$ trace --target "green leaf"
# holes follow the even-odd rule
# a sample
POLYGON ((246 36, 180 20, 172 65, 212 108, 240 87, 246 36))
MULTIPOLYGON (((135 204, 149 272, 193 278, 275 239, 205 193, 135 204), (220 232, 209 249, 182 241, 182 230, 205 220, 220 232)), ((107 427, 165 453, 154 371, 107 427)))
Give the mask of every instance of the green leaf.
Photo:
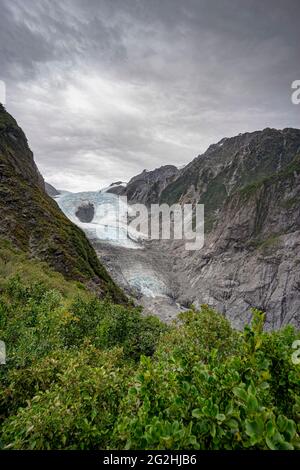
POLYGON ((221 422, 223 422, 226 418, 227 417, 223 414, 219 413, 218 415, 217 413, 216 419, 221 422))
POLYGON ((201 419, 203 416, 202 410, 198 408, 196 410, 195 408, 192 412, 192 416, 196 418, 197 419, 201 419))
POLYGON ((232 430, 238 430, 239 428, 239 423, 236 419, 232 418, 231 418, 226 422, 228 423, 226 423, 228 427, 232 430))
POLYGON ((216 425, 213 423, 211 423, 210 428, 210 433, 213 438, 216 436, 216 425))
POLYGON ((248 395, 247 400, 247 409, 250 413, 258 411, 258 402, 255 396, 251 394, 252 395, 248 395))
POLYGON ((233 390, 234 395, 240 399, 241 400, 245 402, 246 402, 247 398, 247 393, 245 389, 241 387, 234 387, 233 390))
POLYGON ((283 434, 284 434, 285 438, 289 441, 293 439, 296 433, 296 426, 295 422, 282 415, 279 415, 277 419, 277 423, 279 431, 283 434))
POLYGON ((246 434, 250 437, 254 437, 259 438, 263 435, 264 431, 264 423, 262 417, 258 417, 254 420, 246 420, 245 422, 246 434))
POLYGON ((274 436, 266 438, 266 442, 268 446, 271 450, 292 450, 294 449, 293 445, 289 443, 284 440, 282 435, 277 431, 274 436))

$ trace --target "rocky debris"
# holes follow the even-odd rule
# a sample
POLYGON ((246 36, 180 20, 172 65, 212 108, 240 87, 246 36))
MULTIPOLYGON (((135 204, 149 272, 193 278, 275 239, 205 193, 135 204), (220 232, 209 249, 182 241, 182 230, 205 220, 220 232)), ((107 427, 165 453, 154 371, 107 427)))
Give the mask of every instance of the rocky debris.
POLYGON ((163 321, 168 322, 172 321, 184 307, 178 303, 176 299, 180 289, 172 268, 172 261, 167 250, 163 250, 160 242, 145 243, 141 249, 134 250, 114 245, 109 243, 92 240, 94 246, 97 253, 103 262, 114 281, 131 297, 135 299, 135 304, 143 306, 145 314, 155 314, 163 321))

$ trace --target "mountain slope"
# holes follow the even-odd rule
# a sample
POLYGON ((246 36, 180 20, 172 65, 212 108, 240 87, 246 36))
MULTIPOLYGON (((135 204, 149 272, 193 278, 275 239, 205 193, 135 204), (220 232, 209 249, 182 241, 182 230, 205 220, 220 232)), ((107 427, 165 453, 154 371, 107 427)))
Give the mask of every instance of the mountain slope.
POLYGON ((105 269, 99 261, 92 247, 81 230, 70 222, 59 209, 56 203, 46 194, 44 182, 34 162, 33 155, 29 148, 25 135, 12 117, 5 110, 0 104, 0 211, 2 218, 0 229, 0 236, 11 241, 18 248, 29 253, 31 256, 47 262, 51 267, 60 272, 67 278, 81 281, 93 288, 101 295, 109 294, 116 300, 121 301, 125 299, 121 291, 114 284, 105 269))
POLYGON ((175 181, 165 188, 161 196, 161 202, 199 202, 204 204, 206 237, 203 249, 195 252, 186 252, 179 242, 167 247, 174 259, 174 270, 182 281, 180 300, 190 299, 196 306, 205 303, 215 308, 227 316, 235 327, 241 328, 249 319, 251 307, 256 307, 266 312, 266 328, 277 328, 290 323, 300 326, 300 154, 300 129, 266 130, 244 134, 228 139, 223 139, 189 164, 175 181))
POLYGON ((45 183, 45 189, 47 194, 52 197, 60 195, 60 193, 55 187, 50 184, 46 182, 45 183))
POLYGON ((299 153, 285 170, 235 192, 227 200, 220 212, 214 229, 206 236, 204 248, 198 252, 185 253, 183 249, 175 254, 180 260, 176 265, 178 276, 187 280, 186 289, 181 295, 189 297, 196 305, 207 303, 226 315, 234 326, 240 328, 250 319, 250 307, 256 307, 266 312, 266 328, 276 329, 288 324, 300 325, 300 161, 299 153))
POLYGON ((178 168, 172 165, 166 165, 151 171, 146 171, 146 170, 132 178, 124 189, 119 186, 110 188, 108 191, 115 194, 127 196, 129 203, 142 203, 148 205, 157 203, 160 197, 162 192, 179 174, 178 168))
POLYGON ((177 178, 162 191, 160 201, 172 204, 176 202, 199 202, 205 204, 205 213, 206 231, 210 231, 213 227, 214 222, 218 219, 218 213, 229 195, 251 183, 258 181, 280 171, 290 164, 300 148, 300 129, 291 129, 277 130, 268 128, 262 131, 242 134, 235 137, 222 139, 218 144, 211 145, 204 154, 200 155, 182 170, 177 178))

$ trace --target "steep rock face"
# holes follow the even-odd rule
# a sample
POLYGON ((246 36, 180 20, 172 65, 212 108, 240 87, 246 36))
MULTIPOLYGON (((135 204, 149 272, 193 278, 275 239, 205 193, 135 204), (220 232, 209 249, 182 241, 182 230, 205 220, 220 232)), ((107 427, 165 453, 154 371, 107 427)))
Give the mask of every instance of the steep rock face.
POLYGON ((182 298, 188 297, 197 305, 205 303, 215 307, 229 318, 234 326, 240 328, 249 320, 251 307, 255 307, 267 312, 266 328, 277 328, 290 323, 300 327, 300 152, 288 165, 282 165, 283 170, 234 192, 226 200, 219 212, 215 227, 206 237, 204 248, 197 252, 187 252, 181 247, 170 250, 176 256, 175 267, 179 278, 187 280, 187 284, 182 292, 182 298))
POLYGON ((179 174, 179 170, 173 165, 166 165, 151 171, 144 170, 142 173, 132 178, 127 185, 126 190, 116 192, 116 189, 112 188, 109 192, 114 192, 115 194, 126 195, 129 202, 134 203, 136 202, 148 205, 158 203, 162 192, 179 174))
POLYGON ((5 110, 0 104, 0 211, 1 215, 0 236, 11 241, 15 246, 24 251, 29 252, 32 256, 44 261, 63 274, 67 278, 80 280, 94 289, 101 295, 109 294, 116 300, 124 301, 125 297, 112 281, 105 269, 98 260, 94 250, 81 230, 70 222, 60 210, 56 203, 46 194, 44 182, 34 162, 33 155, 29 148, 25 135, 12 117, 5 110))
MULTIPOLYGON (((45 188, 45 183, 34 162, 33 154, 29 148, 26 137, 21 128, 19 128, 13 117, 6 112, 2 104, 0 102, 0 140, 1 162, 1 169, 4 169, 8 160, 11 170, 17 178, 19 178, 44 190, 45 188)), ((4 176, 1 171, 0 175, 2 183, 4 180, 4 176)))
POLYGON ((111 184, 109 188, 107 190, 108 193, 110 193, 114 194, 118 196, 122 196, 126 194, 126 183, 119 181, 111 184))

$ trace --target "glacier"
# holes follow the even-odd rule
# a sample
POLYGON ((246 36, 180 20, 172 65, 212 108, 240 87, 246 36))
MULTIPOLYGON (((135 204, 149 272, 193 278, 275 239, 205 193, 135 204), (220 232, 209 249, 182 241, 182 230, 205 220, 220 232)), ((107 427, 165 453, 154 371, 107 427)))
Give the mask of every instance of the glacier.
POLYGON ((117 195, 107 192, 108 187, 98 192, 64 193, 54 197, 60 208, 69 219, 83 230, 84 230, 89 239, 103 241, 132 249, 143 249, 140 238, 139 233, 127 227, 127 211, 131 212, 128 205, 120 198, 117 195), (76 214, 79 209, 90 204, 94 207, 94 215, 91 222, 84 222, 78 218, 76 214))
POLYGON ((111 186, 100 191, 80 192, 62 192, 58 195, 53 197, 63 212, 72 222, 83 230, 93 245, 99 257, 105 265, 114 280, 118 284, 130 294, 134 296, 138 293, 138 302, 149 312, 155 313, 161 309, 161 316, 168 315, 167 321, 176 316, 179 310, 177 306, 170 301, 168 276, 164 262, 160 262, 161 255, 158 257, 151 247, 147 246, 143 243, 145 236, 127 225, 127 215, 132 216, 132 210, 125 199, 107 191, 111 186), (82 221, 82 213, 88 212, 88 222, 82 221))

